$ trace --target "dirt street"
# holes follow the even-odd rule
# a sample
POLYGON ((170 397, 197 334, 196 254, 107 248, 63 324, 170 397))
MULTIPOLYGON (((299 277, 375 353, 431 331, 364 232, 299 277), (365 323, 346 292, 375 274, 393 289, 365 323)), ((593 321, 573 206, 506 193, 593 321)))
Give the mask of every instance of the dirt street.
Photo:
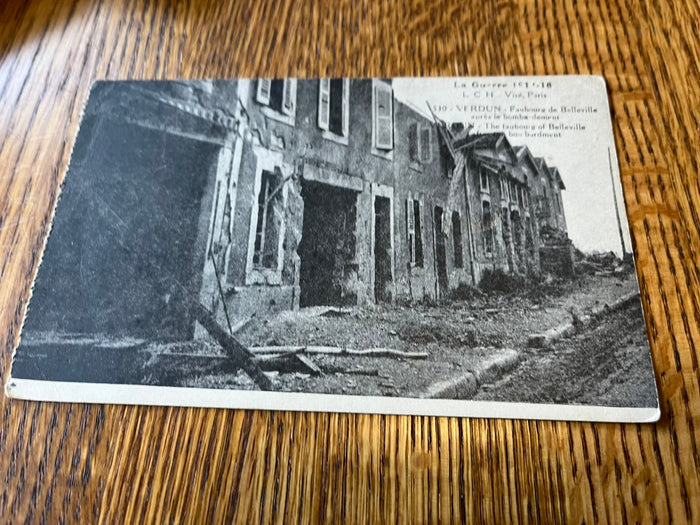
MULTIPOLYGON (((635 374, 646 373, 649 357, 641 308, 631 308, 607 317, 583 333, 557 343, 552 349, 527 349, 528 337, 586 314, 635 290, 636 282, 632 276, 623 277, 584 275, 573 281, 544 284, 537 288, 513 293, 494 292, 489 294, 472 291, 465 298, 448 300, 440 303, 403 306, 380 305, 339 312, 320 308, 303 309, 297 312, 283 312, 270 319, 255 319, 236 336, 248 347, 312 345, 331 346, 355 350, 385 348, 409 352, 427 352, 428 357, 422 360, 390 357, 307 355, 325 374, 317 376, 297 372, 272 374, 276 387, 285 391, 394 396, 419 396, 434 383, 462 375, 490 357, 507 349, 515 349, 522 354, 521 364, 508 376, 482 388, 475 398, 485 400, 587 403, 605 404, 620 395, 622 404, 640 405, 648 401, 654 392, 634 392, 635 374)), ((244 373, 233 375, 206 375, 187 379, 187 385, 224 388, 254 388, 244 373)))
POLYGON ((639 302, 625 309, 612 313, 595 326, 545 349, 522 349, 521 362, 516 370, 490 385, 484 385, 474 399, 480 400, 511 401, 516 394, 522 402, 566 404, 599 404, 603 402, 608 406, 652 406, 656 400, 656 393, 646 374, 651 366, 651 357, 647 347, 646 333, 639 302))

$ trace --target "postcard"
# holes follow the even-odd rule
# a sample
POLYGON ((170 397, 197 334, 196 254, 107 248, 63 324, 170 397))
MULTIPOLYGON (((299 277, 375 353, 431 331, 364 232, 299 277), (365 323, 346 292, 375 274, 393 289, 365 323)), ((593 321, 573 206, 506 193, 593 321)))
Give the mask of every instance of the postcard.
POLYGON ((9 397, 49 401, 173 405, 283 410, 634 422, 652 422, 659 418, 659 403, 628 225, 604 79, 591 76, 548 77, 245 79, 190 81, 99 81, 90 91, 6 386, 9 397))

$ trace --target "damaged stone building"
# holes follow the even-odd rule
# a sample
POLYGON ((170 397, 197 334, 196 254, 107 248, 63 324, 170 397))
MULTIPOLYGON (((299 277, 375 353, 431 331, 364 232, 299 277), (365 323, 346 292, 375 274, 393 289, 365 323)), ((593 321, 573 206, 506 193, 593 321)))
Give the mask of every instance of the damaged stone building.
POLYGON ((218 312, 222 299, 231 318, 257 312, 320 305, 351 305, 378 302, 410 301, 439 297, 460 284, 475 282, 467 228, 469 212, 465 198, 465 177, 454 175, 455 165, 445 138, 433 119, 395 98, 390 80, 375 79, 357 80, 346 79, 294 80, 238 81, 239 126, 226 162, 233 167, 220 172, 210 223, 210 240, 202 302, 218 312))
POLYGON ((406 302, 441 297, 461 284, 476 284, 487 268, 525 275, 539 275, 543 232, 555 232, 567 238, 561 196, 564 186, 558 173, 523 147, 514 149, 503 134, 476 135, 463 126, 449 125, 395 98, 390 79, 265 79, 236 81, 235 128, 221 154, 207 230, 208 239, 201 301, 214 311, 238 318, 249 314, 318 305, 352 305, 379 302, 406 302))
POLYGON ((67 204, 76 216, 90 216, 83 229, 60 229, 61 242, 81 246, 81 261, 62 254, 58 266, 61 273, 81 272, 74 280, 49 276, 46 283, 78 306, 58 319, 47 309, 40 328, 87 332, 159 334, 188 339, 197 329, 192 319, 183 325, 172 287, 199 298, 202 305, 214 313, 221 325, 254 315, 317 305, 353 305, 382 302, 409 302, 442 297, 461 284, 478 284, 485 270, 496 269, 523 275, 537 275, 545 267, 558 272, 556 252, 569 246, 561 198, 564 186, 558 172, 524 147, 514 148, 503 134, 475 134, 466 126, 449 124, 394 97, 391 79, 264 79, 254 80, 96 83, 82 126, 89 130, 90 144, 77 144, 68 184, 84 184, 89 191, 73 191, 67 204), (84 281, 81 290, 61 284, 84 281))
POLYGON ((447 125, 438 123, 448 136, 454 160, 463 170, 470 219, 469 224, 474 283, 478 283, 485 270, 500 270, 506 273, 535 276, 541 273, 543 262, 557 273, 568 272, 569 265, 563 269, 549 263, 551 259, 572 261, 571 244, 568 238, 561 193, 565 188, 557 169, 548 167, 544 159, 534 157, 526 146, 513 147, 503 133, 471 134, 460 126, 455 133, 450 133, 447 125), (553 248, 554 240, 561 241, 561 247, 553 248))

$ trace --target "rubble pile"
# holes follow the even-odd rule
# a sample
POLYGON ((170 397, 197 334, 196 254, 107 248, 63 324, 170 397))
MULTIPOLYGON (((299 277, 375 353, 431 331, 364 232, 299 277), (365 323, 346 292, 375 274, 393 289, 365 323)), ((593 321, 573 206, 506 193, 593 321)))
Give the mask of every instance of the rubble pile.
POLYGON ((577 250, 574 252, 574 262, 577 273, 582 273, 590 275, 598 275, 603 276, 618 275, 622 276, 634 271, 634 265, 632 259, 628 257, 624 259, 619 258, 614 252, 602 252, 583 253, 577 250))
POLYGON ((551 274, 563 277, 569 277, 575 274, 574 269, 574 246, 566 233, 552 228, 546 225, 541 228, 540 237, 542 244, 539 249, 540 263, 543 273, 551 274))

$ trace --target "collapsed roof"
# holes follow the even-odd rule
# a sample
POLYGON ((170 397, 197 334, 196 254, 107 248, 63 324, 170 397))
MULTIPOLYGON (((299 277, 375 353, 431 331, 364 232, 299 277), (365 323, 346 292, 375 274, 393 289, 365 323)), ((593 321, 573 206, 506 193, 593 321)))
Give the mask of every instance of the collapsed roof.
MULTIPOLYGON (((508 161, 513 164, 525 161, 530 162, 542 175, 546 176, 551 180, 555 180, 562 190, 566 189, 558 169, 547 165, 546 161, 540 157, 534 157, 527 146, 523 145, 517 146, 512 146, 507 137, 503 132, 472 134, 473 125, 467 125, 460 123, 448 124, 434 114, 433 109, 428 106, 437 127, 440 138, 450 153, 454 162, 457 163, 457 158, 458 153, 476 152, 490 150, 496 153, 500 150, 508 157, 508 161)), ((506 161, 501 154, 500 158, 492 157, 493 161, 506 161)))

